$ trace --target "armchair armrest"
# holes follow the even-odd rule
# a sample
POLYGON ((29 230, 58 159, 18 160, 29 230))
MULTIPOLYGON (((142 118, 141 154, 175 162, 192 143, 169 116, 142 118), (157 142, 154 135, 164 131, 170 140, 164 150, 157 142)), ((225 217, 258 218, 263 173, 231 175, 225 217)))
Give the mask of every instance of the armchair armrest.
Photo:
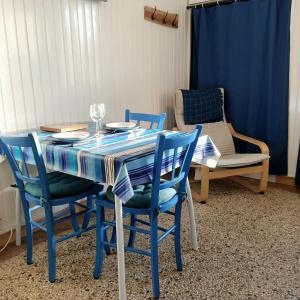
POLYGON ((239 133, 235 131, 231 123, 228 123, 228 126, 233 137, 239 139, 257 146, 260 148, 262 154, 270 155, 269 154, 269 149, 266 143, 239 133))

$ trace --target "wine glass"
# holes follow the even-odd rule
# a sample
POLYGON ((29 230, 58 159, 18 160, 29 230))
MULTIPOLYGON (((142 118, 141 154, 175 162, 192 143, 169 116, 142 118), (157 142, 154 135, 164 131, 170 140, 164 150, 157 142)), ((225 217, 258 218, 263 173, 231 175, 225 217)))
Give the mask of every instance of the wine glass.
POLYGON ((105 115, 105 107, 104 103, 99 103, 97 104, 95 103, 90 105, 90 116, 92 120, 96 123, 96 135, 100 135, 102 128, 102 122, 100 122, 104 119, 105 115))

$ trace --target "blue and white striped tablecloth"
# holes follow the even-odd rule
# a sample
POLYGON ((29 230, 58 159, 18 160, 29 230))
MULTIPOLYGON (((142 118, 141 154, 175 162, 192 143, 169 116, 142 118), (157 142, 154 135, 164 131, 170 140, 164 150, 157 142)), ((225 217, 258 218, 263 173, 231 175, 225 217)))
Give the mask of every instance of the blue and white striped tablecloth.
MULTIPOLYGON (((55 144, 50 140, 51 133, 38 132, 39 139, 42 147, 44 160, 47 168, 51 170, 59 171, 105 184, 113 186, 115 194, 125 203, 133 196, 133 186, 151 181, 153 172, 155 147, 158 134, 162 132, 155 129, 149 130, 141 129, 137 131, 106 135, 96 138, 91 138, 81 143, 73 145, 61 145, 55 144)), ((201 136, 194 154, 193 161, 199 163, 207 163, 208 160, 216 162, 220 155, 216 147, 208 136, 201 136)), ((164 155, 162 171, 162 175, 170 171, 172 167, 173 153, 168 150, 164 155)), ((27 163, 33 163, 33 156, 31 152, 24 150, 27 163)), ((186 133, 173 131, 163 131, 164 135, 181 135, 186 133)), ((178 166, 183 156, 178 155, 178 166)))

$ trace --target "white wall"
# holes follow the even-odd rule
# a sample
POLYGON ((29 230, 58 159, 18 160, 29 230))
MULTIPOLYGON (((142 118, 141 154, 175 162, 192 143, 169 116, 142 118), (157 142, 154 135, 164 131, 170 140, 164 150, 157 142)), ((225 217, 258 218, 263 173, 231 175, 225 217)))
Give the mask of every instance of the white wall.
POLYGON ((298 152, 300 150, 299 146, 300 138, 300 54, 299 56, 300 50, 300 1, 294 1, 292 2, 291 21, 291 42, 290 46, 291 50, 290 55, 290 77, 289 110, 289 143, 288 147, 289 151, 288 162, 289 167, 288 170, 288 176, 295 177, 297 164, 298 152))
MULTIPOLYGON (((186 0, 126 0, 109 0, 105 3, 97 0, 0 0, 0 131, 6 131, 36 127, 43 124, 70 121, 88 120, 88 105, 94 101, 107 103, 107 120, 118 120, 123 119, 125 108, 143 112, 156 113, 164 111, 168 113, 167 127, 173 125, 172 98, 177 88, 188 86, 187 65, 188 49, 187 45, 189 38, 186 17, 186 0), (144 21, 143 12, 144 5, 156 6, 161 9, 179 13, 179 29, 170 28, 144 21)), ((14 219, 13 191, 6 188, 10 180, 7 166, 2 164, 0 168, 0 219, 4 218, 6 222, 0 221, 0 233, 13 225, 14 219)))

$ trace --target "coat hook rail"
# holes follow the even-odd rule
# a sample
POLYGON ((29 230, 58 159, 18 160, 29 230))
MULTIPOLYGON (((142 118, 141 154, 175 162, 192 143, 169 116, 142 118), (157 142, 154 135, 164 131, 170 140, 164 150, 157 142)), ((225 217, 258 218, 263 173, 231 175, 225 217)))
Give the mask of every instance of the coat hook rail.
POLYGON ((178 28, 179 16, 177 13, 169 13, 169 11, 165 11, 159 10, 155 7, 153 8, 145 5, 144 10, 144 19, 158 24, 174 28, 178 28))

